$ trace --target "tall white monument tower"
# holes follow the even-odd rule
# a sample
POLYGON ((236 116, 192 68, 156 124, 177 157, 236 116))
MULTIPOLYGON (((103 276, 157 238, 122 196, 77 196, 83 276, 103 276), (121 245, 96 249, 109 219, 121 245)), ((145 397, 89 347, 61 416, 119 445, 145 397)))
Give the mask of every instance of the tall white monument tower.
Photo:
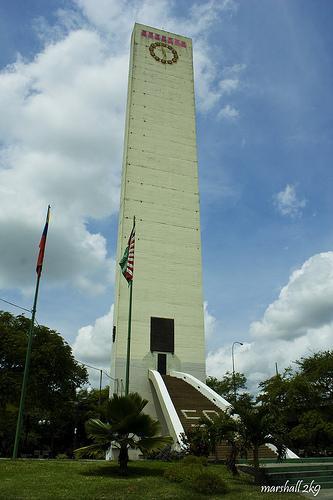
MULTIPOLYGON (((181 444, 183 434, 202 418, 223 412, 231 405, 205 384, 205 351, 198 182, 192 48, 191 39, 135 23, 131 41, 130 62, 118 239, 117 262, 122 258, 130 236, 134 217, 136 221, 132 313, 132 332, 129 385, 130 392, 137 392, 150 402, 144 410, 161 422, 162 433, 173 436, 175 448, 181 444)), ((129 305, 129 288, 119 269, 117 273, 114 318, 111 374, 115 380, 114 391, 119 392, 121 378, 125 383, 129 305)), ((227 443, 214 451, 218 458, 225 459, 230 453, 227 443)), ((261 448, 260 457, 277 458, 271 446, 261 448)), ((292 458, 297 456, 287 449, 287 457, 292 458)))
MULTIPOLYGON (((131 354, 129 385, 130 392, 136 391, 150 401, 149 412, 156 416, 154 389, 148 377, 149 370, 155 370, 163 375, 173 371, 186 373, 205 381, 205 349, 201 257, 200 218, 199 203, 192 45, 191 39, 135 23, 131 41, 129 76, 119 223, 117 258, 118 263, 125 250, 132 227, 134 215, 136 219, 136 233, 133 290, 131 354)), ((129 289, 126 281, 117 268, 111 374, 117 380, 125 379, 129 298, 129 289)))

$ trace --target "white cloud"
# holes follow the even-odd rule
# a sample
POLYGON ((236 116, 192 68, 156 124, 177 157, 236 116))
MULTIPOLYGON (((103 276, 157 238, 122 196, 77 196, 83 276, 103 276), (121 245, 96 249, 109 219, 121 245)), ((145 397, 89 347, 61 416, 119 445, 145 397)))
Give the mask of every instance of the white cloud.
POLYGON ((49 285, 63 285, 69 283, 85 292, 96 293, 102 292, 112 279, 112 260, 108 254, 105 236, 91 229, 95 220, 109 217, 118 211, 120 175, 127 82, 130 33, 136 20, 193 37, 198 107, 202 112, 214 108, 223 93, 218 84, 218 71, 209 50, 207 35, 209 28, 234 11, 234 1, 209 1, 192 6, 185 19, 173 15, 174 4, 166 1, 77 0, 71 7, 58 10, 57 22, 51 27, 42 18, 35 23, 45 47, 31 62, 18 57, 17 62, 0 72, 0 184, 1 196, 0 229, 1 237, 0 287, 17 288, 27 292, 32 281, 38 243, 43 225, 47 205, 52 204, 52 214, 45 263, 49 285))
POLYGON ((222 94, 230 94, 239 88, 239 80, 237 79, 232 79, 228 78, 230 79, 225 79, 220 81, 219 86, 221 90, 222 94))
POLYGON ((0 286, 26 288, 30 283, 47 205, 51 204, 52 210, 45 264, 48 269, 48 283, 71 282, 74 286, 95 293, 102 291, 111 279, 112 260, 107 255, 105 238, 88 230, 87 221, 111 215, 118 210, 119 184, 127 70, 127 57, 119 57, 115 60, 110 57, 106 46, 97 34, 86 30, 79 30, 68 35, 64 40, 48 46, 30 63, 19 61, 0 75, 0 107, 1 111, 0 130, 3 142, 0 182, 2 199, 0 217, 0 233, 7 236, 1 240, 0 286))
POLYGON ((241 72, 242 72, 246 69, 246 65, 244 64, 236 64, 234 65, 225 67, 223 71, 224 76, 228 78, 235 78, 239 76, 241 72))
MULTIPOLYGON (((109 311, 106 315, 96 319, 94 325, 88 325, 80 328, 72 347, 73 353, 77 360, 103 370, 109 374, 111 355, 112 336, 113 316, 114 305, 112 305, 109 311)), ((99 380, 99 375, 98 371, 92 369, 88 369, 90 382, 95 386, 99 380)), ((109 384, 109 379, 107 379, 105 383, 109 384)))
POLYGON ((333 321, 333 252, 326 252, 314 256, 305 262, 301 268, 293 272, 287 285, 283 287, 277 300, 266 309, 262 320, 252 323, 250 331, 253 336, 259 338, 285 338, 292 339, 306 334, 309 329, 320 327, 333 321))
POLYGON ((218 116, 217 114, 218 119, 223 119, 234 120, 238 118, 239 116, 239 111, 231 105, 227 104, 219 111, 218 116))
MULTIPOLYGON (((330 349, 333 341, 333 251, 315 255, 306 261, 301 268, 293 272, 288 283, 281 291, 277 300, 268 306, 261 320, 251 324, 250 331, 253 341, 238 347, 236 359, 237 370, 245 373, 248 378, 250 388, 254 391, 259 382, 275 374, 275 361, 281 371, 295 360, 320 350, 330 349)), ((207 360, 207 370, 210 375, 221 377, 230 368, 231 358, 231 346, 227 345, 214 352, 209 352, 207 360)))
MULTIPOLYGON (((114 306, 112 305, 109 312, 106 315, 96 319, 94 325, 87 325, 80 328, 72 346, 74 356, 80 361, 104 370, 107 374, 109 372, 111 357, 113 317, 114 306)), ((215 317, 208 312, 208 303, 204 301, 204 316, 205 334, 206 338, 210 338, 216 333, 217 325, 217 321, 215 317)), ((99 382, 99 375, 97 371, 92 369, 88 369, 90 383, 97 386, 99 382)))
POLYGON ((306 205, 306 199, 299 199, 296 194, 296 190, 294 185, 287 184, 284 190, 278 193, 274 197, 274 202, 277 209, 281 215, 285 216, 289 216, 293 218, 302 216, 302 210, 306 205))
MULTIPOLYGON (((217 24, 222 16, 232 15, 237 9, 237 4, 232 0, 210 0, 192 5, 184 18, 176 16, 172 13, 177 3, 166 0, 161 0, 157 2, 153 0, 134 1, 104 0, 90 1, 92 0, 76 0, 77 5, 82 9, 89 22, 108 36, 111 34, 115 45, 121 48, 127 47, 131 31, 135 22, 157 27, 192 38, 194 47, 194 65, 197 107, 200 112, 209 112, 219 100, 224 92, 220 90, 217 82, 219 77, 217 66, 210 54, 210 47, 207 41, 207 32, 212 26, 217 24)), ((242 65, 234 65, 237 74, 237 68, 242 65)))
POLYGON ((209 313, 208 309, 208 305, 207 301, 204 301, 204 321, 205 335, 206 339, 208 339, 212 337, 216 332, 217 328, 217 320, 213 315, 209 313))

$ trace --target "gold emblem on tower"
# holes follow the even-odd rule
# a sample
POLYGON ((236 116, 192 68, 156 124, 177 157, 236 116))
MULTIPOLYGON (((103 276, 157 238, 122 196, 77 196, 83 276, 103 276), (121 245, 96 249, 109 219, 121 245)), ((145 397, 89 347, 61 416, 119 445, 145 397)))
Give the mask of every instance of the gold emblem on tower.
POLYGON ((161 62, 163 64, 172 64, 177 62, 178 58, 178 54, 176 50, 172 46, 167 44, 163 42, 155 42, 150 45, 149 50, 151 55, 157 62, 161 62))

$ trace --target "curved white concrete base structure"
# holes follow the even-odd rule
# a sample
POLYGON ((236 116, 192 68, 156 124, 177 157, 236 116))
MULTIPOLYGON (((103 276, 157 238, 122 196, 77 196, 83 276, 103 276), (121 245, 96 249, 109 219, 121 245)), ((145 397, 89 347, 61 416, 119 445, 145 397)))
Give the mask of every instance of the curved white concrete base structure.
POLYGON ((149 378, 153 385, 167 425, 170 436, 174 439, 174 449, 181 449, 182 434, 184 434, 184 430, 166 387, 164 383, 163 379, 161 375, 158 371, 154 370, 149 370, 148 374, 149 378))
MULTIPOLYGON (((299 457, 291 450, 287 448, 286 451, 286 459, 298 459, 299 457)), ((268 443, 265 445, 277 454, 277 449, 275 445, 268 443)))

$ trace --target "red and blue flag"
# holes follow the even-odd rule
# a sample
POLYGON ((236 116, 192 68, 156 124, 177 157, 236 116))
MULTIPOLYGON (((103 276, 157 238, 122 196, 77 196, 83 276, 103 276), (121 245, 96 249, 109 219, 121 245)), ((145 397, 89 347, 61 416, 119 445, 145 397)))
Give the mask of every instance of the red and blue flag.
POLYGON ((48 206, 48 208, 45 226, 42 235, 39 245, 39 252, 37 262, 36 271, 38 276, 42 275, 41 274, 43 263, 46 244, 46 240, 47 236, 49 222, 50 216, 50 206, 48 206))

